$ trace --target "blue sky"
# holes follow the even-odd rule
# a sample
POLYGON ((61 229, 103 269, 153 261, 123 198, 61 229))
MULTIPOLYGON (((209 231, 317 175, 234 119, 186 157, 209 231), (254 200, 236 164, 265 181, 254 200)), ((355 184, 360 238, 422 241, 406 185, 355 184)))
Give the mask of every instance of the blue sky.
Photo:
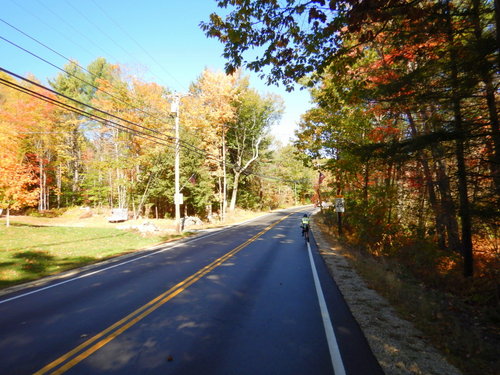
MULTIPOLYGON (((224 47, 216 39, 207 39, 199 27, 200 22, 208 19, 209 13, 220 12, 214 0, 28 0, 1 0, 1 10, 0 19, 12 25, 68 58, 75 59, 84 67, 100 55, 113 63, 118 63, 126 67, 129 72, 148 81, 153 81, 183 93, 205 68, 223 70, 225 61, 221 56, 224 47)), ((272 130, 272 134, 284 143, 291 137, 301 114, 310 107, 308 92, 296 90, 288 94, 283 87, 268 86, 255 75, 251 75, 251 86, 263 93, 271 92, 280 95, 285 101, 286 111, 280 124, 272 130)), ((21 75, 31 73, 43 81, 56 76, 60 71, 0 39, 0 66, 21 75)), ((40 56, 57 66, 63 67, 67 61, 0 21, 0 36, 40 56)))

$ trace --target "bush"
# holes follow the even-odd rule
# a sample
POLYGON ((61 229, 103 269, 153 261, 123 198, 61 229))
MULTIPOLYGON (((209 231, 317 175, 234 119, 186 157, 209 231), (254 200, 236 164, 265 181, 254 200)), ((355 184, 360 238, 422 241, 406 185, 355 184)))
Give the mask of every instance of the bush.
POLYGON ((30 208, 26 210, 25 215, 35 217, 41 217, 52 218, 59 217, 64 214, 67 210, 67 208, 62 208, 40 211, 34 208, 30 208))

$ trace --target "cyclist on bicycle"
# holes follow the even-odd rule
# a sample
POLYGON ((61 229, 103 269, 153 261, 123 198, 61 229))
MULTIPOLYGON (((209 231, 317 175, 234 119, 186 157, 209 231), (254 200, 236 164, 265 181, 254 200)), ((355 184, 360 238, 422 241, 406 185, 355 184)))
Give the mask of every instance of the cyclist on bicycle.
POLYGON ((309 227, 310 219, 307 214, 304 214, 301 220, 302 236, 307 232, 307 235, 309 231, 309 227))

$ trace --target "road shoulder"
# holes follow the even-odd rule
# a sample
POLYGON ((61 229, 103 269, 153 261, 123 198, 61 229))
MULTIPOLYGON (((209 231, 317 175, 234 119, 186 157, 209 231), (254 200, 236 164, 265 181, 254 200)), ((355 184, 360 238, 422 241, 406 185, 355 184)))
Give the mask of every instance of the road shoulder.
POLYGON ((423 335, 409 322, 398 317, 395 311, 386 300, 369 287, 350 265, 345 255, 346 251, 335 239, 322 233, 318 226, 314 226, 314 216, 312 226, 313 234, 321 255, 345 299, 352 313, 362 329, 374 354, 387 375, 404 375, 408 374, 429 375, 445 374, 450 375, 458 375, 462 373, 451 365, 432 347, 423 339, 423 335))

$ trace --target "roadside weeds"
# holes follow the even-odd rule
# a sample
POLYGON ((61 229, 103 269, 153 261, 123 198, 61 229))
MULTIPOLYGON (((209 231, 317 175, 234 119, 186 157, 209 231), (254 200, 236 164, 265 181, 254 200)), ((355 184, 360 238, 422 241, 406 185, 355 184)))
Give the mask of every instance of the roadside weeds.
MULTIPOLYGON (((425 335, 406 320, 400 318, 392 305, 358 275, 361 259, 353 259, 352 254, 344 249, 334 237, 328 234, 324 227, 313 219, 313 233, 321 254, 332 276, 336 282, 352 312, 362 329, 374 354, 387 375, 458 375, 462 374, 459 370, 447 362, 442 355, 425 340, 425 335)), ((380 267, 366 260, 365 267, 375 268, 380 267)), ((388 280, 387 288, 398 283, 397 279, 388 280)))

